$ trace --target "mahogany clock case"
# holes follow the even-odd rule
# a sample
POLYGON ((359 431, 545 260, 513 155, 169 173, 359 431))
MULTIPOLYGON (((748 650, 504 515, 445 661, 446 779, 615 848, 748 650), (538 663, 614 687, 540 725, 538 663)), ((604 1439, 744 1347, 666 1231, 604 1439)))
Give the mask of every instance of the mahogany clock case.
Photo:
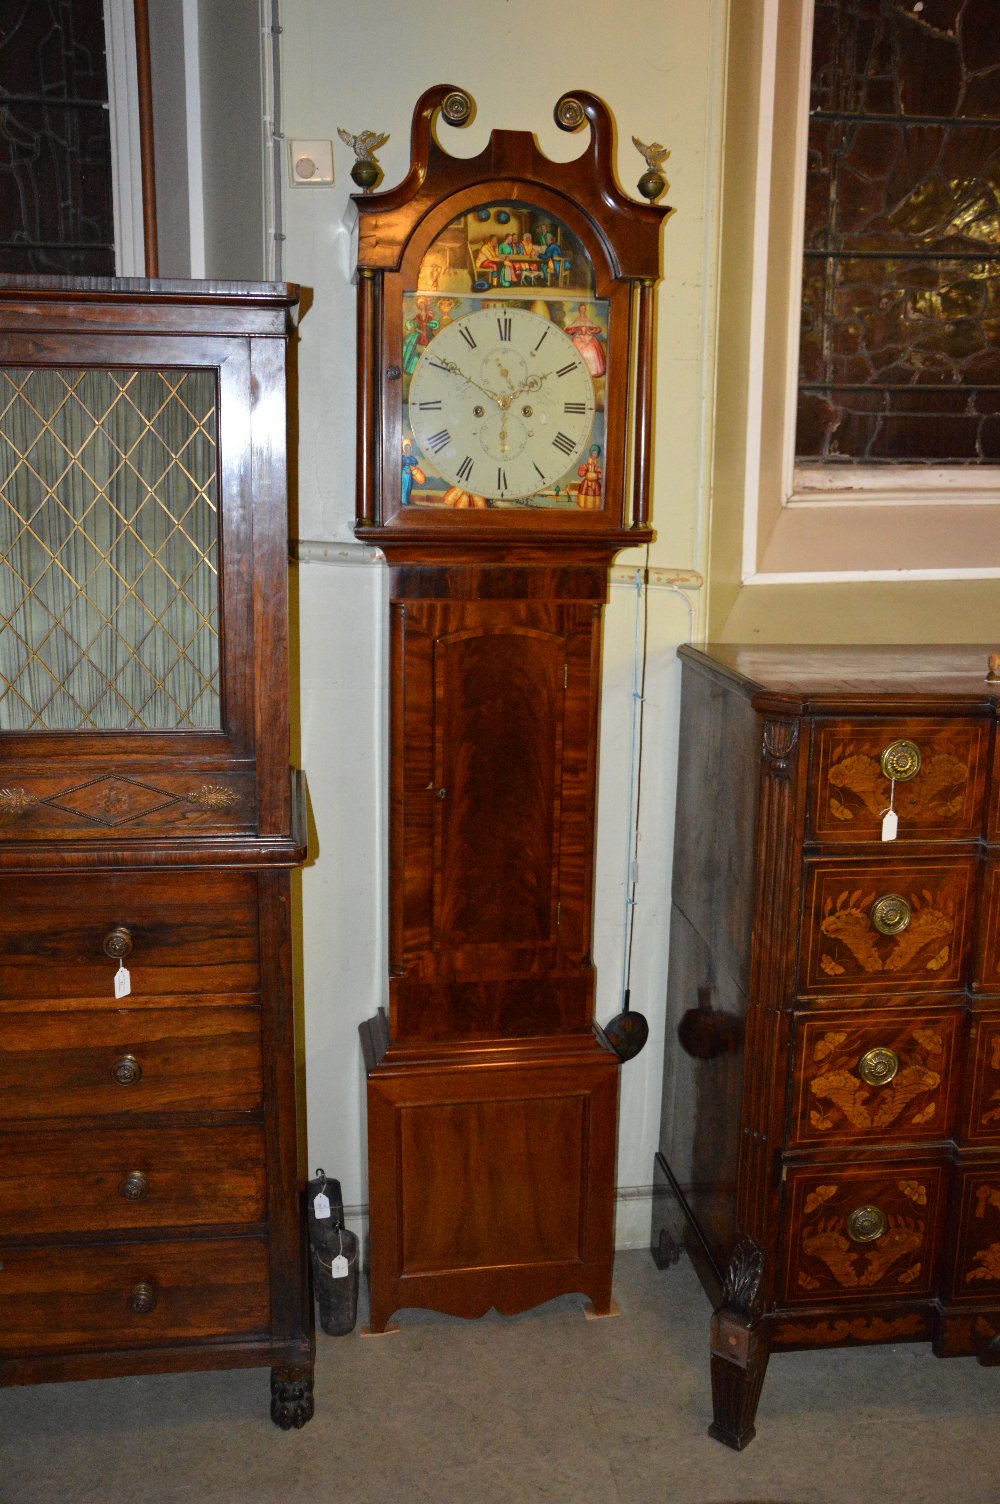
POLYGON ((290 870, 305 858, 304 782, 289 772, 286 593, 285 356, 296 290, 282 285, 0 278, 0 769, 0 1384, 237 1366, 272 1368, 272 1416, 281 1427, 300 1426, 312 1413, 312 1320, 299 1209, 290 927, 290 870))
POLYGON ((736 1449, 748 1443, 770 1350, 929 1340, 940 1357, 971 1353, 987 1364, 1000 1362, 1000 774, 996 739, 1000 684, 987 678, 987 647, 715 647, 683 650, 680 767, 663 1103, 653 1230, 653 1252, 663 1266, 686 1246, 717 1309, 710 1336, 715 1437, 736 1449))
POLYGON ((368 1084, 372 1328, 380 1331, 398 1306, 423 1305, 463 1315, 519 1311, 557 1294, 580 1290, 604 1313, 611 1305, 618 1059, 595 1030, 591 935, 602 617, 609 566, 618 548, 652 537, 647 521, 653 300, 663 210, 626 199, 613 177, 611 117, 592 95, 573 96, 592 142, 576 162, 552 163, 526 132, 496 130, 478 158, 451 157, 433 137, 433 121, 472 107, 462 91, 439 85, 421 97, 414 114, 411 171, 400 187, 354 200, 358 215, 359 373, 357 536, 385 551, 390 581, 390 878, 389 1009, 362 1029, 368 1084), (433 403, 427 422, 410 412, 410 400, 433 403))

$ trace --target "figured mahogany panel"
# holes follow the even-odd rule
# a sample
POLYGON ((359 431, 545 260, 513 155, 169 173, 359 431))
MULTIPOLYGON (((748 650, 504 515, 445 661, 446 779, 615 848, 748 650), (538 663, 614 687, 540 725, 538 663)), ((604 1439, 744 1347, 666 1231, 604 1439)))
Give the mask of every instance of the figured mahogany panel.
POLYGON ((880 857, 868 859, 822 859, 806 864, 800 960, 800 992, 843 993, 850 991, 865 994, 955 988, 964 984, 971 942, 975 892, 975 860, 973 856, 937 860, 880 857), (874 905, 891 894, 903 898, 911 913, 908 921, 899 934, 880 934, 871 916, 874 905))
POLYGON ((97 1230, 119 1232, 131 1229, 262 1222, 266 1217, 264 1141, 261 1127, 128 1128, 73 1130, 71 1140, 65 1129, 6 1134, 0 1137, 0 1237, 35 1237, 97 1230))
POLYGON ((5 1013, 0 1020, 0 1115, 7 1120, 86 1117, 166 1111, 249 1111, 260 1108, 262 1093, 260 1014, 257 1006, 107 1009, 5 1013))
POLYGON ((981 1147, 994 1147, 1000 1140, 1000 1013, 981 1013, 973 1017, 970 1041, 970 1056, 966 1080, 966 1118, 965 1137, 970 1144, 981 1147))
POLYGON ((133 993, 252 992, 260 985, 256 877, 251 873, 206 870, 197 874, 159 872, 103 873, 99 881, 83 876, 11 876, 0 879, 0 903, 5 921, 0 937, 0 997, 92 997, 113 1001, 113 982, 118 962, 103 951, 105 937, 119 926, 129 929, 133 946, 127 958, 133 993))
POLYGON ((959 1175, 957 1201, 959 1209, 951 1299, 955 1301, 997 1301, 1000 1297, 1000 1164, 995 1159, 989 1164, 964 1168, 959 1175))
POLYGON ((558 888, 559 802, 558 774, 561 761, 565 651, 562 636, 500 622, 487 629, 440 637, 435 645, 435 780, 436 784, 434 933, 437 945, 502 944, 551 941, 555 925, 555 894, 558 888))
POLYGON ((0 1358, 24 1354, 81 1351, 96 1348, 137 1348, 167 1342, 266 1332, 269 1320, 267 1243, 258 1237, 217 1240, 5 1248, 2 1262, 3 1300, 0 1304, 0 1358), (139 1286, 149 1286, 152 1308, 136 1312, 131 1305, 139 1286))
MULTIPOLYGON (((783 1248, 780 1299, 789 1303, 846 1298, 927 1295, 934 1287, 946 1170, 940 1163, 925 1163, 884 1165, 861 1162, 846 1166, 790 1168, 783 1196, 783 1248), (849 1230, 860 1227, 854 1215, 873 1207, 884 1217, 884 1232, 869 1241, 858 1241, 849 1230)), ((871 1226, 871 1218, 860 1225, 871 1226)))
POLYGON ((480 1315, 494 1306, 508 1314, 570 1290, 586 1293, 604 1310, 609 1300, 619 1065, 615 1057, 587 1036, 564 1042, 531 1043, 504 1055, 485 1048, 426 1064, 416 1059, 392 1065, 392 1054, 368 1075, 368 1123, 372 1245, 381 1251, 371 1270, 372 1326, 379 1331, 398 1306, 427 1306, 466 1316, 480 1315))
POLYGON ((593 977, 589 962, 599 614, 590 603, 504 598, 397 602, 393 610, 392 852, 397 879, 391 896, 392 1032, 396 1040, 505 1037, 586 1029, 591 1017, 593 977))
POLYGON ((965 1014, 960 1010, 900 1014, 899 1010, 873 1008, 860 1015, 856 1012, 796 1015, 791 1090, 789 1147, 833 1144, 932 1141, 950 1137, 958 1082, 955 1055, 965 1014), (880 1070, 891 1077, 882 1084, 869 1084, 864 1075, 876 1076, 880 1070))
POLYGON ((580 1258, 582 1238, 581 1210, 585 1193, 580 1171, 586 1158, 589 1119, 587 1095, 576 1094, 423 1104, 400 1111, 402 1272, 409 1273, 530 1261, 553 1261, 580 1258))
POLYGON ((814 729, 811 786, 811 828, 814 838, 825 843, 880 841, 882 818, 890 803, 890 780, 883 775, 880 760, 884 750, 902 738, 915 744, 921 755, 920 771, 912 778, 895 784, 891 799, 898 818, 897 839, 971 839, 980 834, 989 726, 984 720, 897 718, 876 720, 822 721, 814 729))
POLYGON ((409 977, 394 978, 389 988, 396 1021, 396 1039, 419 1039, 426 1042, 454 1040, 482 1040, 509 1037, 536 1037, 585 1032, 593 1016, 594 969, 586 964, 575 971, 550 970, 533 977, 485 977, 478 981, 423 980, 409 977))

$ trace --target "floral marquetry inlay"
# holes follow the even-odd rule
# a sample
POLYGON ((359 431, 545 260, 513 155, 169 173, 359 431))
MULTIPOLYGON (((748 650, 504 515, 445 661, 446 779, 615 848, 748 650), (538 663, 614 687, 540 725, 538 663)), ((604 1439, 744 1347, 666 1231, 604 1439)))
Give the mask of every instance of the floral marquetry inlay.
POLYGON ((791 1190, 786 1298, 799 1300, 862 1292, 917 1294, 930 1287, 933 1243, 938 1217, 943 1170, 937 1166, 915 1173, 874 1173, 869 1169, 837 1172, 828 1179, 819 1179, 815 1172, 789 1175, 791 1190))
POLYGON ((939 1138, 948 1132, 951 1116, 947 1083, 952 1066, 954 1041, 960 1015, 954 1013, 922 1023, 901 1020, 889 1013, 859 1019, 852 1017, 834 1029, 812 1018, 802 1021, 802 1065, 796 1072, 795 1134, 797 1142, 837 1141, 890 1135, 939 1138), (877 1053, 880 1042, 896 1064, 893 1074, 882 1081, 867 1079, 863 1073, 869 1054, 877 1053))
POLYGON ((0 792, 0 815, 19 816, 34 808, 39 803, 38 799, 29 795, 23 788, 2 788, 0 792))
POLYGON ((946 725, 916 719, 906 722, 907 739, 899 739, 900 723, 888 721, 864 723, 834 721, 819 726, 815 740, 814 765, 815 800, 812 821, 816 837, 825 841, 880 840, 882 819, 891 802, 898 819, 898 840, 932 836, 950 839, 976 836, 981 826, 986 737, 981 724, 960 719, 946 725), (895 766, 902 768, 894 784, 889 775, 895 766))
POLYGON ((934 989, 960 984, 971 924, 970 903, 973 873, 971 859, 959 858, 946 864, 898 863, 888 859, 876 869, 866 861, 818 862, 812 872, 811 890, 804 915, 803 948, 808 968, 807 987, 823 990, 853 988, 862 979, 868 987, 893 991, 908 981, 934 989))

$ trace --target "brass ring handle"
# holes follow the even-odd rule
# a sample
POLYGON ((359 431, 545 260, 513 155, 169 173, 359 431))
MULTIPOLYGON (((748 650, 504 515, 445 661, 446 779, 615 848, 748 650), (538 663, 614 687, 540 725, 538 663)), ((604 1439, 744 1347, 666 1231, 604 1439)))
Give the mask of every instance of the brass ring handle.
POLYGON ((873 1047, 862 1056, 858 1064, 858 1073, 863 1081, 870 1086, 879 1087, 889 1084, 897 1074, 900 1064, 899 1056, 889 1047, 873 1047))
POLYGON ((154 1287, 149 1281, 144 1281, 135 1285, 128 1295, 128 1306, 131 1312, 138 1315, 148 1314, 154 1310, 157 1303, 157 1295, 154 1287))
POLYGON ((887 745, 881 753, 880 764, 883 775, 888 779, 898 782, 907 782, 916 776, 920 771, 922 763, 922 754, 916 743, 906 739, 898 739, 887 745))
POLYGON ((894 936, 904 931, 910 923, 912 915, 911 906, 903 896, 895 893, 888 893, 877 899, 870 910, 871 922, 879 933, 886 936, 894 936))
POLYGON ((147 1197, 149 1190, 149 1183, 148 1178, 144 1172, 135 1170, 125 1176, 120 1185, 120 1192, 125 1199, 133 1202, 143 1200, 147 1197))
POLYGON ((142 1068, 138 1060, 133 1055, 125 1055, 117 1061, 111 1070, 111 1075, 117 1084, 124 1086, 129 1086, 137 1083, 142 1078, 142 1068))
POLYGON ((122 960, 130 954, 133 946, 132 933, 128 927, 119 925, 110 930, 103 940, 102 947, 105 954, 114 959, 122 960))
POLYGON ((874 1242, 888 1230, 888 1217, 877 1205, 868 1204, 855 1208, 846 1218, 846 1231, 851 1240, 858 1243, 874 1242))

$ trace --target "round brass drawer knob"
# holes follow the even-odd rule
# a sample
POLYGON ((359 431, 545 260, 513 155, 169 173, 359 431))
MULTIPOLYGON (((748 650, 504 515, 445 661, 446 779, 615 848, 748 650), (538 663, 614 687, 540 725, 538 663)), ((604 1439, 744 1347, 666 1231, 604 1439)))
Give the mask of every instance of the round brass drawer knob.
POLYGON ((128 1086, 136 1083, 142 1078, 142 1068, 138 1060, 133 1055, 125 1055, 115 1063, 111 1070, 111 1076, 119 1085, 128 1086))
POLYGON ((871 921, 877 931, 886 936, 896 935, 904 931, 909 925, 912 915, 911 906, 902 895, 891 893, 882 896, 876 900, 870 912, 871 921))
POLYGON ((862 1056, 858 1065, 858 1073, 863 1081, 870 1086, 877 1087, 890 1083, 897 1073, 900 1065, 899 1057, 892 1049, 885 1047, 873 1047, 862 1056))
POLYGON ((128 1297, 128 1306, 131 1312, 138 1315, 148 1314, 154 1310, 157 1303, 156 1291, 150 1282, 140 1282, 133 1287, 128 1297))
POLYGON ((131 1171, 122 1181, 120 1187, 121 1194, 126 1200, 135 1202, 145 1199, 149 1191, 149 1180, 143 1171, 131 1171))
POLYGON ((869 1204, 855 1208, 846 1218, 846 1230, 849 1237, 855 1242, 864 1243, 875 1241, 885 1233, 888 1227, 888 1218, 879 1206, 869 1204))
POLYGON ((125 926, 116 926, 105 935, 102 944, 102 948, 105 954, 114 959, 122 960, 131 953, 133 946, 132 932, 125 926))
POLYGON ((883 775, 887 778, 899 782, 907 782, 919 773, 922 763, 922 755, 920 749, 914 742, 904 739, 898 739, 887 745, 881 753, 880 764, 883 775))

